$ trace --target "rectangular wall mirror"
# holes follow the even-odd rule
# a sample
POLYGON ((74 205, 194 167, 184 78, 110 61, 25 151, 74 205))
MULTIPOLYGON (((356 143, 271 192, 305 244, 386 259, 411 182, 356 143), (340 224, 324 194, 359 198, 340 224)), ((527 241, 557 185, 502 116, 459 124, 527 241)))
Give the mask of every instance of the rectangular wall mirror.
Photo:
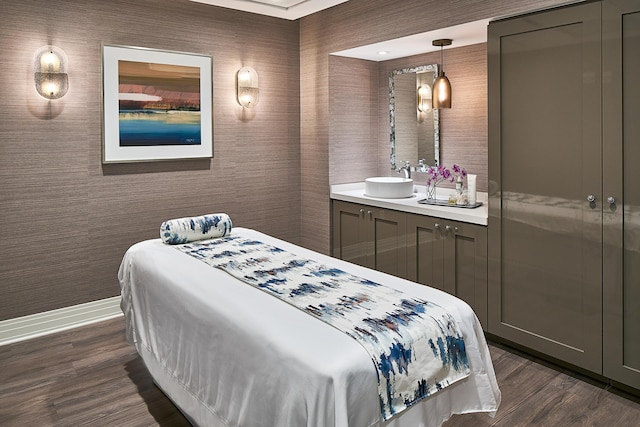
POLYGON ((410 161, 413 166, 417 165, 420 160, 424 160, 424 165, 439 165, 439 111, 431 108, 430 94, 432 85, 438 73, 437 64, 431 64, 395 70, 390 73, 389 80, 390 141, 390 162, 392 171, 403 166, 405 161, 410 161), (423 88, 419 97, 419 89, 423 88))

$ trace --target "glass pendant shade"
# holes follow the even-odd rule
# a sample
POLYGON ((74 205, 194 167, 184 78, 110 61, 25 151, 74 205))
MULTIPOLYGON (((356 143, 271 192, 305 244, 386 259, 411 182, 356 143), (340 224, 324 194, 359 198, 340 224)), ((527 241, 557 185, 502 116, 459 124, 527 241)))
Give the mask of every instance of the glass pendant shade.
POLYGON ((440 47, 441 57, 441 67, 437 77, 433 85, 433 89, 432 106, 434 109, 451 108, 452 91, 450 83, 444 72, 444 58, 443 47, 448 46, 452 44, 452 39, 437 39, 432 42, 433 46, 437 46, 440 47))
POLYGON ((432 106, 435 109, 447 108, 451 108, 451 102, 452 94, 451 85, 449 81, 442 69, 438 75, 438 76, 433 85, 432 106))

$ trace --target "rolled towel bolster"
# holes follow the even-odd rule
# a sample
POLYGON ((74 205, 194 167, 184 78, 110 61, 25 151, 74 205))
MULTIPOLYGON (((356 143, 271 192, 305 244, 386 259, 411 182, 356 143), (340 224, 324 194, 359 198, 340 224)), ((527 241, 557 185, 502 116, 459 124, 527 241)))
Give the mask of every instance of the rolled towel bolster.
POLYGON ((193 217, 188 217, 168 220, 163 222, 160 228, 160 236, 164 244, 182 244, 195 241, 223 237, 227 236, 231 233, 232 227, 232 222, 229 216, 224 213, 219 213, 193 217))

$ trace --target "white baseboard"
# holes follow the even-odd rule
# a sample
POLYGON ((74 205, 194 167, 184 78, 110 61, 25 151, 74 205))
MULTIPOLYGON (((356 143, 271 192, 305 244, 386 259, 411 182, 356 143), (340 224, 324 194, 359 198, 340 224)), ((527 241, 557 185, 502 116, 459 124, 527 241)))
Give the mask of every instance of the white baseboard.
POLYGON ((117 317, 123 315, 120 306, 121 297, 117 296, 100 300, 26 316, 0 321, 0 346, 46 335, 117 317))

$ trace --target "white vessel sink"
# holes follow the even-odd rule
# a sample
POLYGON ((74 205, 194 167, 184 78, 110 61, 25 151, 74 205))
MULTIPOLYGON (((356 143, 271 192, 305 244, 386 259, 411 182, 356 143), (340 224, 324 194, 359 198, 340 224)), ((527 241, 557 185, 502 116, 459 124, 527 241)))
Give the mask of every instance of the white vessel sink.
POLYGON ((405 198, 412 197, 414 193, 413 179, 410 179, 398 177, 374 177, 365 179, 365 195, 370 197, 383 198, 405 198))

